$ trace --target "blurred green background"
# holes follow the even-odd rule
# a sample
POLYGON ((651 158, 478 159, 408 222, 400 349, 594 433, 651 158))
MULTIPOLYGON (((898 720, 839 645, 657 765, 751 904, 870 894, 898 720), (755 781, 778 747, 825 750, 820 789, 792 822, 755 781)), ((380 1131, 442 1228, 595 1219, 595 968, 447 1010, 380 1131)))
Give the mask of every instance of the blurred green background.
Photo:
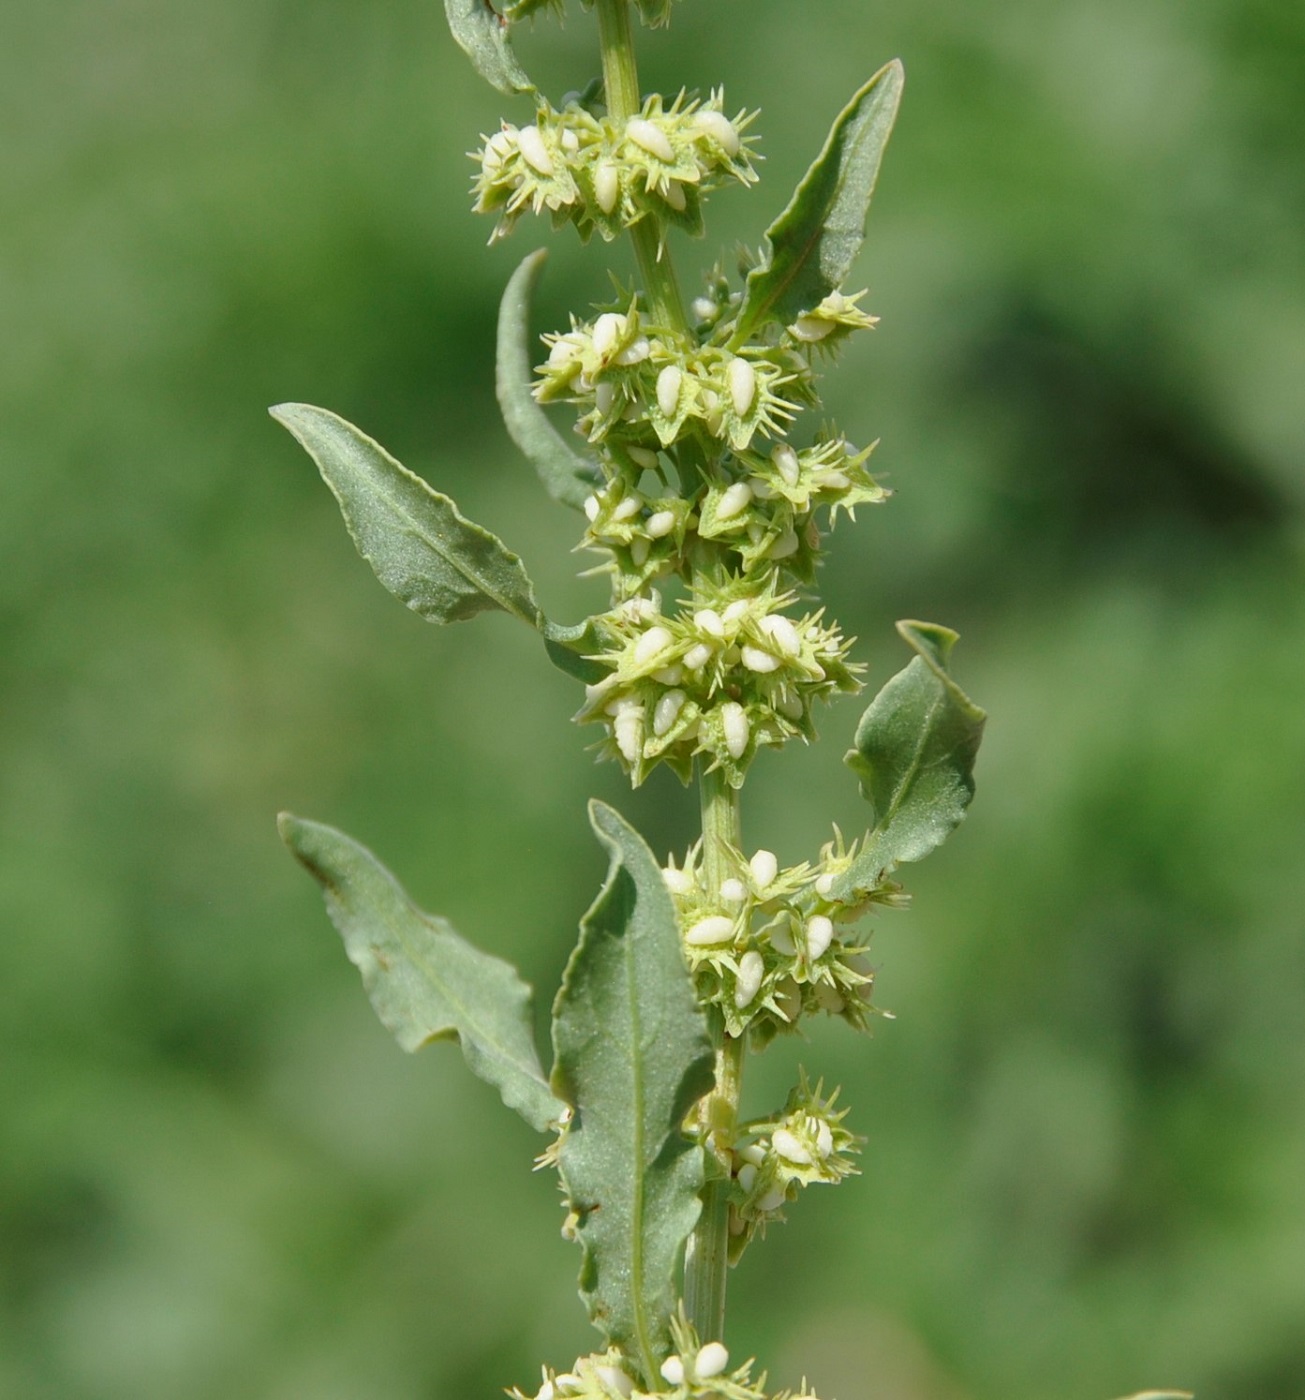
MULTIPOLYGON (((552 240, 538 328, 604 294, 610 252, 527 225, 491 252, 465 195, 476 134, 529 110, 486 89, 451 44, 436 0, 19 1, 0 29, 0 1395, 20 1400, 395 1400, 492 1395, 590 1347, 552 1181, 528 1170, 538 1144, 446 1046, 407 1059, 374 1020, 312 887, 275 840, 278 807, 336 823, 377 849, 423 903, 522 965, 546 1004, 604 864, 582 810, 591 793, 620 805, 662 852, 688 841, 695 805, 664 773, 632 797, 568 722, 578 696, 522 627, 499 617, 437 633, 393 603, 357 558, 309 461, 262 411, 286 398, 329 405, 360 424, 522 551, 553 614, 578 618, 602 593, 575 578, 575 518, 544 500, 498 424, 491 391, 493 307, 518 258, 552 240)), ((918 909, 879 921, 879 1001, 898 1015, 865 1041, 834 1025, 752 1064, 752 1109, 772 1107, 801 1063, 841 1084, 867 1146, 859 1181, 806 1198, 734 1274, 731 1344, 792 1386, 806 1373, 825 1400, 1102 1400, 1153 1385, 1190 1385, 1206 1400, 1305 1398, 1305 716, 1305 165, 1305 12, 1296 0, 684 0, 671 31, 641 36, 645 87, 725 85, 731 103, 762 108, 763 185, 715 198, 705 245, 675 244, 684 279, 775 215, 849 93, 889 56, 905 59, 908 95, 882 178, 860 276, 882 321, 828 382, 831 405, 898 494, 836 537, 826 593, 878 685, 907 659, 891 621, 922 616, 958 627, 957 675, 992 714, 971 822, 910 880, 918 909)), ((747 840, 796 861, 865 816, 840 758, 860 708, 854 700, 828 713, 821 747, 762 758, 745 806, 747 840)), ((554 100, 595 71, 593 23, 573 5, 570 23, 526 35, 521 53, 554 100)))

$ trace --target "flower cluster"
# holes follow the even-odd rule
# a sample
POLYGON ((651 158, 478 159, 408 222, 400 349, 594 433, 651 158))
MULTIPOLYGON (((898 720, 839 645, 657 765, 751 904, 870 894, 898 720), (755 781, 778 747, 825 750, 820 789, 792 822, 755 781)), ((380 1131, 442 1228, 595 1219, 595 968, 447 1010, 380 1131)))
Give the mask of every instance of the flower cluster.
POLYGON ((758 1228, 779 1217, 780 1210, 802 1189, 811 1184, 833 1184, 857 1172, 851 1156, 860 1150, 860 1140, 842 1127, 847 1110, 834 1111, 838 1090, 825 1099, 819 1082, 812 1090, 804 1075, 789 1096, 783 1113, 771 1121, 750 1124, 747 1131, 752 1140, 734 1151, 734 1198, 731 1204, 730 1228, 732 1256, 736 1259, 758 1228))
POLYGON ((759 589, 752 580, 734 578, 688 600, 670 614, 662 613, 659 595, 633 597, 603 616, 603 631, 611 640, 609 648, 594 658, 609 674, 589 687, 577 720, 603 723, 609 733, 599 748, 624 765, 637 786, 657 762, 665 762, 687 782, 695 757, 703 756, 709 768, 722 768, 732 786, 739 786, 757 747, 812 733, 811 702, 838 690, 859 690, 856 667, 844 660, 850 643, 817 612, 795 617, 782 611, 795 601, 792 593, 778 593, 774 574, 759 589))
POLYGON ((701 198, 706 192, 731 181, 746 185, 756 182, 750 140, 743 134, 756 114, 725 115, 722 92, 716 91, 704 102, 681 93, 667 108, 658 94, 648 97, 639 114, 622 123, 574 101, 557 110, 541 101, 534 124, 520 127, 505 123, 471 156, 480 166, 473 184, 476 211, 500 215, 491 239, 506 237, 524 212, 550 213, 556 226, 573 222, 585 240, 596 230, 608 242, 650 215, 694 233, 702 231, 701 198))
MULTIPOLYGON (((700 1001, 719 1007, 728 1034, 737 1037, 750 1030, 754 1045, 763 1043, 779 1031, 793 1029, 803 1013, 838 1015, 859 1029, 867 1025, 874 975, 864 956, 869 948, 851 935, 849 922, 859 917, 865 904, 845 905, 833 894, 837 877, 851 862, 839 839, 826 845, 815 868, 807 864, 781 869, 773 852, 759 849, 749 858, 731 851, 732 871, 712 888, 694 847, 680 867, 671 862, 662 874, 674 901, 688 960, 695 976, 700 1001)), ((876 893, 878 903, 901 903, 894 886, 876 893)))

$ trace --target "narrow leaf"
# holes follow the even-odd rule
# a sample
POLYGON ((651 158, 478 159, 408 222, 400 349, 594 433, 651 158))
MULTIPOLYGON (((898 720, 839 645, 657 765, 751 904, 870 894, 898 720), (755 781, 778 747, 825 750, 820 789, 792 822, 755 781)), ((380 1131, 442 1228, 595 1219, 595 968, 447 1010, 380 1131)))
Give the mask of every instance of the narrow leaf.
POLYGON ((494 8, 489 0, 445 0, 446 15, 454 39, 469 57, 477 71, 494 87, 505 94, 534 91, 534 85, 519 64, 509 42, 509 24, 494 8))
POLYGON ((561 502, 579 509, 594 489, 599 474, 595 462, 572 447, 557 430, 531 392, 533 380, 529 318, 531 299, 547 254, 543 248, 525 258, 507 284, 499 309, 495 389, 509 436, 535 468, 549 494, 561 502))
POLYGON ((584 1257, 579 1285, 594 1324, 643 1368, 645 1384, 654 1384, 659 1360, 666 1352, 678 1256, 698 1217, 704 1176, 702 1149, 684 1137, 681 1126, 692 1105, 712 1086, 712 1051, 683 956, 674 912, 657 863, 645 843, 613 809, 595 801, 590 808, 590 823, 612 857, 606 883, 582 922, 580 941, 569 963, 554 1011, 554 1088, 576 1111, 561 1148, 560 1171, 575 1213, 584 1257))
POLYGON ((269 410, 309 452, 338 502, 355 545, 388 590, 425 619, 439 624, 465 620, 487 610, 503 610, 539 629, 545 625, 522 562, 495 535, 462 517, 454 502, 402 466, 372 439, 332 412, 303 404, 284 404, 269 410))
POLYGON ((509 963, 479 950, 460 937, 446 920, 420 911, 389 871, 364 847, 334 828, 282 813, 277 827, 289 850, 323 887, 328 913, 343 938, 348 957, 358 967, 375 1011, 409 1053, 439 1039, 456 1039, 472 1072, 497 1087, 504 1101, 534 1127, 547 1132, 564 1111, 544 1077, 533 1038, 530 988, 509 963))
POLYGON ((844 759, 861 779, 862 792, 874 809, 873 829, 851 868, 835 882, 834 898, 851 901, 858 892, 872 890, 897 863, 920 860, 939 845, 962 820, 974 792, 973 768, 986 716, 951 679, 946 661, 958 634, 933 624, 903 620, 896 629, 918 655, 884 686, 865 712, 857 728, 853 748, 844 759))
POLYGON ((897 113, 905 74, 899 60, 893 60, 866 83, 838 116, 817 159, 804 176, 786 209, 767 231, 762 261, 748 276, 733 342, 735 348, 746 342, 757 324, 771 319, 789 325, 845 282, 864 240, 866 220, 882 157, 897 113))

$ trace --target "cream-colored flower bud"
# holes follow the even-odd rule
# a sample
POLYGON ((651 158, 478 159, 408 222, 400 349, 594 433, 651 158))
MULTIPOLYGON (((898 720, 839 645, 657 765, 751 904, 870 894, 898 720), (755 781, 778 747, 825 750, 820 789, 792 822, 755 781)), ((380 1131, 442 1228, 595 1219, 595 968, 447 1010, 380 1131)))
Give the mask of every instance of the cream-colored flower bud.
POLYGON ((517 135, 517 146, 524 161, 541 176, 550 177, 554 174, 554 165, 546 144, 538 126, 530 125, 521 129, 517 135))
POLYGON ((595 406, 600 416, 605 416, 610 413, 615 401, 615 385, 608 380, 597 384, 595 391, 595 406))
POLYGON ((627 318, 621 313, 608 312, 598 316, 593 328, 592 340, 594 352, 600 359, 606 359, 627 329, 627 318))
POLYGON ((721 882, 719 892, 721 900, 726 904, 732 906, 741 906, 747 899, 747 889, 740 880, 735 877, 729 877, 721 882))
POLYGON ((716 519, 721 520, 730 519, 742 513, 752 501, 752 490, 746 482, 735 482, 724 491, 718 500, 716 507, 716 519))
POLYGON ((760 848, 754 854, 749 863, 749 872, 756 888, 761 891, 769 887, 776 879, 778 872, 777 858, 773 852, 760 848))
POLYGON ((687 202, 683 186, 679 181, 671 180, 667 184, 663 192, 663 197, 668 206, 678 213, 683 213, 687 206, 687 202))
MULTIPOLYGON (((751 1003, 759 991, 764 975, 764 963, 760 954, 755 950, 748 950, 740 960, 736 980, 734 999, 735 1005, 740 1010, 751 1003)), ((756 1169, 752 1168, 754 1175, 756 1169)))
POLYGON ((652 626, 640 636, 633 650, 633 662, 636 667, 644 666, 667 650, 674 642, 673 634, 665 626, 652 626))
POLYGON ((729 1365, 729 1352, 720 1341, 711 1341, 701 1347, 694 1361, 693 1370, 696 1377, 700 1380, 710 1379, 723 1373, 729 1365))
POLYGON ((713 653, 711 647, 705 643, 697 643, 686 652, 683 659, 685 667, 690 671, 697 671, 704 667, 711 658, 713 653))
POLYGON ((775 445, 771 453, 771 459, 783 480, 790 486, 796 486, 800 475, 800 463, 796 451, 786 441, 775 445))
POLYGON ((697 112, 692 119, 692 124, 695 129, 714 140, 731 159, 738 154, 740 149, 740 139, 739 134, 733 123, 721 112, 708 109, 697 112))
POLYGON ((772 1135, 772 1145, 776 1154, 788 1162, 798 1165, 811 1165, 813 1160, 810 1152, 792 1132, 785 1128, 776 1128, 772 1135))
POLYGON ((727 626, 732 626, 740 622, 749 613, 751 604, 748 599, 738 599, 728 604, 722 615, 722 619, 727 626))
POLYGON ((808 957, 811 961, 816 961, 827 951, 833 939, 834 930, 832 922, 828 917, 821 915, 814 915, 807 921, 805 935, 806 949, 808 957))
POLYGON ((750 645, 744 644, 741 649, 741 661, 745 668, 759 674, 767 674, 773 672, 779 668, 781 664, 780 659, 771 653, 750 645))
POLYGON ((790 619, 781 614, 774 613, 764 616, 759 622, 759 627, 768 637, 782 655, 792 658, 797 656, 801 650, 801 637, 796 627, 790 619))
POLYGON ((628 120, 625 128, 627 137, 647 153, 668 164, 675 163, 675 154, 674 149, 666 133, 652 121, 639 117, 635 117, 628 120))
POLYGON ((618 749, 624 759, 631 764, 637 762, 642 754, 644 730, 644 710, 642 705, 631 700, 618 711, 613 721, 614 738, 618 749))
POLYGON ((732 701, 727 701, 720 708, 721 720, 727 751, 732 759, 739 760, 747 749, 750 737, 750 726, 747 714, 742 705, 732 701))
POLYGON ((660 1368, 660 1375, 672 1386, 679 1386, 684 1382, 686 1373, 683 1360, 677 1355, 671 1355, 664 1360, 660 1368))
POLYGON ((720 310, 715 301, 708 297, 698 297, 691 302, 691 310, 699 322, 712 321, 720 310))
POLYGON ((631 560, 635 567, 641 569, 648 559, 651 552, 651 541, 643 535, 634 539, 630 546, 630 552, 631 560))
POLYGON ((740 418, 746 417, 753 406, 756 392, 756 373, 751 363, 741 357, 736 357, 730 360, 726 370, 726 381, 735 414, 740 418))
POLYGON ((696 921, 686 932, 685 939, 688 944, 696 947, 715 946, 728 941, 733 937, 734 922, 730 917, 723 915, 710 915, 696 921))
POLYGON ((612 520, 622 522, 629 520, 638 515, 644 506, 644 501, 636 492, 624 497, 615 507, 612 512, 612 520))
POLYGON ((671 534, 674 530, 676 525, 676 517, 673 511, 664 510, 655 513, 650 516, 645 526, 648 536, 655 539, 664 537, 671 534))
POLYGON ((686 694, 681 690, 670 690, 658 700, 654 713, 653 732, 656 737, 662 737, 673 727, 686 701, 686 694))
POLYGON ((596 495, 591 494, 585 498, 583 509, 587 518, 591 523, 595 521, 600 513, 601 503, 596 495))
POLYGON ((609 215, 614 211, 619 195, 620 186, 618 168, 610 161, 600 161, 594 170, 594 182, 595 196, 602 213, 609 215))
POLYGON ((694 889, 694 881, 688 871, 672 867, 662 869, 662 877, 667 889, 671 894, 683 897, 688 895, 694 889))
POLYGON ((680 393, 683 380, 683 373, 679 367, 673 364, 665 366, 660 372, 657 381, 656 390, 658 405, 663 416, 670 418, 674 417, 678 408, 680 393))
POLYGON ((695 612, 693 620, 698 630, 716 639, 723 639, 725 635, 725 627, 720 615, 715 609, 705 608, 695 612))

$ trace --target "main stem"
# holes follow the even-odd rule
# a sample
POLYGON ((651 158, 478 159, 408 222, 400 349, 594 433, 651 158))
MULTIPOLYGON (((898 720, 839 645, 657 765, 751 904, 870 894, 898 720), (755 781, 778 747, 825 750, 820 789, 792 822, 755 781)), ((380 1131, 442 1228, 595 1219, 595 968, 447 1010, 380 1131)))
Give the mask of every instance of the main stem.
MULTIPOLYGON (((719 1011, 712 1010, 710 1027, 715 1049, 715 1084, 698 1109, 709 1163, 701 1216, 686 1246, 684 1269, 684 1305, 690 1322, 703 1340, 721 1340, 724 1332, 732 1148, 738 1115, 745 1039, 727 1036, 719 1011)), ((607 110, 614 121, 625 122, 640 112, 642 105, 633 42, 629 0, 596 0, 607 110)), ((717 889, 733 872, 730 852, 741 849, 739 796, 720 770, 699 772, 704 874, 709 889, 717 889)), ((675 273, 664 245, 664 223, 650 214, 630 228, 647 303, 655 323, 666 330, 688 334, 688 324, 675 273)))

